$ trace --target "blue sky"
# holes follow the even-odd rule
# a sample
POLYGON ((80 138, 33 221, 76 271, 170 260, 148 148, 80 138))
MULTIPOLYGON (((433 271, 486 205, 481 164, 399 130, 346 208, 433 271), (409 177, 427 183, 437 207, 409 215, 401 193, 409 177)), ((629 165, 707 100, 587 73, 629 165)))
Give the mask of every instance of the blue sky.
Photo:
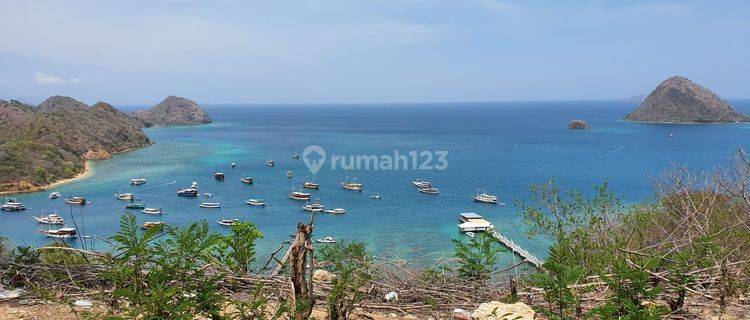
POLYGON ((616 99, 649 92, 662 80, 672 75, 686 76, 727 98, 750 98, 750 1, 531 1, 451 0, 229 1, 14 1, 0 0, 0 98, 14 98, 36 103, 53 94, 68 95, 90 103, 102 100, 117 104, 152 104, 173 93, 204 103, 395 102, 616 99))

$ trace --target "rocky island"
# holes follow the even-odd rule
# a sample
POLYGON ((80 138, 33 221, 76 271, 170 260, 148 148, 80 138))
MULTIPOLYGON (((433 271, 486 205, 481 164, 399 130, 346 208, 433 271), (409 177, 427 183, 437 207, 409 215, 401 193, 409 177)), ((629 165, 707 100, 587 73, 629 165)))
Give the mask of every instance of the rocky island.
POLYGON ((580 130, 591 129, 591 127, 586 121, 582 120, 573 120, 568 124, 567 128, 570 129, 580 130))
POLYGON ((169 96, 150 110, 136 111, 132 116, 141 121, 145 126, 166 125, 191 125, 212 123, 209 115, 195 102, 185 98, 173 96, 169 96))
POLYGON ((625 117, 625 120, 641 122, 672 123, 726 123, 748 121, 748 117, 741 114, 733 109, 728 103, 706 88, 699 85, 686 78, 676 76, 663 81, 654 91, 650 93, 637 109, 625 117))

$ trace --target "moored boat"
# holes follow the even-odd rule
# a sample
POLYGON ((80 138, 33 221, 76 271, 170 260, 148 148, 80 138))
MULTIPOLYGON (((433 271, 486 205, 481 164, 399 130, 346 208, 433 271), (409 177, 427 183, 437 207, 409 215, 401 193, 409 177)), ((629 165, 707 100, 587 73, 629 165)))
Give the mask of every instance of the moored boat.
POLYGON ((147 180, 144 178, 134 178, 130 180, 130 184, 133 185, 141 185, 145 184, 147 180))
POLYGON ((324 210, 324 213, 333 214, 345 214, 346 212, 346 210, 342 208, 334 208, 336 209, 328 210, 324 210))
POLYGON ((129 209, 145 209, 145 204, 143 203, 131 203, 124 206, 126 207, 124 208, 129 209))
POLYGON ((198 189, 196 188, 185 188, 177 191, 177 193, 179 196, 188 197, 196 197, 198 194, 198 189))
POLYGON ((415 184, 413 185, 421 189, 424 188, 431 188, 432 186, 430 182, 421 180, 422 179, 418 179, 416 180, 411 183, 415 184))
POLYGON ((215 172, 213 175, 214 179, 219 181, 223 181, 225 180, 225 176, 224 173, 220 172, 215 172))
POLYGON ((160 229, 164 227, 165 223, 164 221, 145 221, 141 226, 142 229, 149 229, 156 228, 160 229))
POLYGON ((65 203, 67 204, 76 205, 85 205, 87 204, 86 199, 85 197, 79 197, 75 196, 77 197, 73 197, 65 199, 65 203))
POLYGON ((490 194, 487 193, 483 191, 484 192, 477 192, 477 194, 471 197, 477 202, 495 204, 506 205, 503 203, 499 203, 498 200, 497 196, 490 194))
POLYGON ((120 200, 132 200, 134 199, 134 195, 131 193, 125 193, 119 192, 115 194, 115 197, 120 200))
POLYGON ((210 202, 203 202, 198 205, 202 208, 219 208, 221 207, 220 203, 210 202))
POLYGON ((64 219, 58 214, 54 213, 49 215, 39 216, 40 217, 35 216, 33 217, 37 222, 42 224, 59 225, 64 225, 64 219))
POLYGON ((237 164, 234 162, 231 163, 231 168, 233 169, 237 167, 237 164))
POLYGON ((61 195, 61 193, 56 191, 52 192, 48 195, 49 199, 56 199, 60 197, 61 195))
POLYGON ((14 199, 13 198, 9 198, 0 208, 4 211, 22 211, 26 209, 25 205, 22 203, 18 202, 14 199))
POLYGON ((63 227, 63 228, 52 230, 46 230, 42 231, 42 233, 51 238, 73 238, 77 237, 77 233, 76 228, 68 227, 63 227))
POLYGON ((459 220, 461 223, 457 226, 461 232, 481 232, 488 231, 494 229, 494 225, 492 224, 481 216, 475 213, 471 212, 459 213, 459 220))
POLYGON ((372 199, 379 200, 383 198, 378 194, 373 194, 375 195, 371 195, 370 198, 372 199))
POLYGON ((293 171, 289 170, 286 173, 286 174, 288 178, 292 178, 294 174, 293 171))
POLYGON ((311 195, 310 193, 306 193, 297 191, 293 192, 292 193, 290 196, 291 199, 300 200, 304 200, 306 201, 310 199, 311 195))
POLYGON ((298 154, 294 154, 292 157, 292 159, 300 159, 300 155, 298 154))
POLYGON ((440 191, 436 188, 432 187, 428 188, 421 188, 418 190, 422 193, 431 194, 438 194, 439 192, 440 191))
POLYGON ((363 184, 359 183, 355 183, 351 182, 347 183, 345 182, 341 182, 342 187, 348 190, 357 191, 361 192, 364 188, 363 189, 363 184))
POLYGON ((142 213, 156 215, 162 214, 163 212, 161 208, 145 208, 141 210, 142 213))
POLYGON ((316 242, 319 243, 335 243, 337 242, 335 238, 328 236, 322 239, 317 239, 316 242))
POLYGON ((266 160, 266 164, 270 167, 274 167, 275 165, 275 161, 271 159, 267 159, 269 160, 266 160))
POLYGON ((259 206, 264 206, 266 205, 263 199, 249 199, 245 201, 248 205, 259 206))
POLYGON ((321 186, 317 183, 311 182, 305 182, 303 185, 304 188, 311 189, 319 189, 320 187, 321 186))
POLYGON ((216 222, 220 224, 220 225, 227 226, 232 226, 239 222, 239 219, 222 219, 216 222))
POLYGON ((204 197, 212 198, 214 196, 210 193, 206 192, 204 193, 203 194, 204 197))
POLYGON ((241 182, 242 182, 246 184, 253 184, 253 178, 249 177, 240 177, 241 182))
POLYGON ((326 207, 318 201, 316 201, 316 202, 308 204, 307 203, 304 207, 303 205, 303 210, 311 212, 321 212, 326 207))

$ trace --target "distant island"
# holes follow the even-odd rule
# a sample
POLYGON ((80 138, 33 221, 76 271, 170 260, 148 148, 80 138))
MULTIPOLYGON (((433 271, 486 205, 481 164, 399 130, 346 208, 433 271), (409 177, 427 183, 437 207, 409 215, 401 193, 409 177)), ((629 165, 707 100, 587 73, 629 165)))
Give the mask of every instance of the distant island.
MULTIPOLYGON (((13 100, 0 100, 0 125, 5 129, 0 131, 0 193, 30 192, 39 191, 62 182, 82 176, 87 172, 86 160, 109 159, 113 154, 148 146, 153 142, 140 130, 145 126, 155 124, 121 112, 108 103, 102 102, 89 106, 70 97, 52 96, 37 106, 27 104, 13 100)), ((158 124, 167 124, 174 119, 190 119, 179 105, 169 107, 164 112, 160 106, 168 101, 192 101, 182 98, 170 97, 151 110, 159 110, 150 116, 149 121, 153 120, 158 124)), ((209 117, 202 109, 195 111, 191 105, 187 114, 202 114, 201 119, 209 117)))
POLYGON ((626 116, 625 120, 640 122, 671 123, 727 123, 749 121, 748 117, 743 115, 736 111, 725 101, 709 90, 685 78, 676 76, 664 81, 651 92, 636 110, 626 116))
POLYGON ((212 123, 209 115, 195 102, 185 98, 173 96, 169 96, 150 110, 144 110, 133 113, 133 117, 143 122, 145 126, 166 125, 194 125, 212 123))
POLYGON ((591 127, 586 121, 582 120, 573 120, 568 124, 567 128, 570 129, 580 130, 591 129, 591 127))

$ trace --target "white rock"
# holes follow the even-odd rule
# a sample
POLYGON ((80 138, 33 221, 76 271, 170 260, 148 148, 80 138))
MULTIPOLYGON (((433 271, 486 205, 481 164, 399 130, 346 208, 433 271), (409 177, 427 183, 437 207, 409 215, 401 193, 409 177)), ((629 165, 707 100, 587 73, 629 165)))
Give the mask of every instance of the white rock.
POLYGON ((484 320, 501 320, 506 319, 529 320, 534 320, 535 313, 532 308, 522 302, 518 302, 513 304, 508 304, 496 301, 481 304, 471 315, 473 319, 484 320))
POLYGON ((14 288, 16 289, 8 290, 0 290, 0 300, 12 299, 17 298, 24 292, 21 288, 14 288))
POLYGON ((398 301, 398 295, 397 293, 392 291, 392 292, 387 293, 384 298, 385 298, 386 301, 398 301))
POLYGON ((332 273, 322 269, 317 269, 319 270, 315 270, 312 277, 314 282, 324 282, 328 283, 333 281, 336 277, 336 275, 332 273))
POLYGON ((92 302, 88 300, 76 300, 74 303, 75 306, 84 308, 88 308, 92 306, 92 302))

